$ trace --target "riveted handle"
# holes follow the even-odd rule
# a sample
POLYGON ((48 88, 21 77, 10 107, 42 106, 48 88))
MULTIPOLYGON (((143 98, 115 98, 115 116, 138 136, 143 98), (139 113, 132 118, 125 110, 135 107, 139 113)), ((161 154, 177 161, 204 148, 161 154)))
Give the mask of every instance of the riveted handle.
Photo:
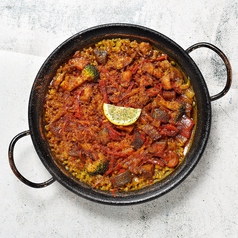
POLYGON ((226 67, 227 75, 226 83, 225 86, 222 91, 217 94, 210 97, 211 101, 217 100, 218 99, 224 96, 229 90, 231 86, 232 80, 232 69, 229 61, 226 55, 218 48, 212 44, 205 42, 199 42, 201 43, 197 43, 191 46, 187 49, 186 50, 187 53, 189 53, 196 49, 203 47, 209 48, 210 49, 219 55, 220 57, 223 61, 226 67))
POLYGON ((41 188, 46 187, 54 182, 55 180, 54 178, 50 178, 50 179, 44 182, 40 183, 35 183, 30 181, 23 176, 22 175, 18 170, 15 164, 14 159, 14 149, 16 142, 20 139, 25 136, 30 135, 30 131, 28 130, 20 133, 15 136, 10 143, 8 152, 9 162, 11 168, 13 172, 20 181, 21 181, 27 185, 34 188, 41 188))

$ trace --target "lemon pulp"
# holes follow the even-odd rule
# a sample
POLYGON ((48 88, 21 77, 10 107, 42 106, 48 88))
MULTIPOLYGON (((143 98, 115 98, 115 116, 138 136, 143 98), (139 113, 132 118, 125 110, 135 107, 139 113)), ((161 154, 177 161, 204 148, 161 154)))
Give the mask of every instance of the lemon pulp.
POLYGON ((128 107, 117 106, 110 104, 105 103, 104 102, 103 107, 104 114, 109 121, 114 124, 117 125, 127 126, 132 124, 136 122, 139 117, 141 113, 141 109, 139 109, 128 107))

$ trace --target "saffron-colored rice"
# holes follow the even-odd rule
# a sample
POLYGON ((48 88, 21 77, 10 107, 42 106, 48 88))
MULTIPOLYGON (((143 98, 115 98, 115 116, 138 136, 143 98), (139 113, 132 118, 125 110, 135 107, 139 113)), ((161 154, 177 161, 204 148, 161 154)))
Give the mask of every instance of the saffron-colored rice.
POLYGON ((195 96, 189 80, 179 66, 170 57, 159 50, 152 47, 149 43, 126 39, 105 39, 92 46, 75 52, 71 59, 59 68, 49 87, 45 102, 45 110, 44 119, 46 136, 55 159, 64 166, 66 170, 79 180, 88 184, 96 189, 112 191, 127 191, 140 189, 162 180, 172 172, 181 164, 185 156, 185 149, 191 141, 196 119, 195 96), (142 112, 138 120, 131 126, 116 126, 109 122, 103 112, 103 103, 108 103, 119 106, 141 108, 142 112), (87 64, 95 67, 100 77, 96 80, 82 74, 87 64), (124 174, 123 178, 118 176, 124 174))

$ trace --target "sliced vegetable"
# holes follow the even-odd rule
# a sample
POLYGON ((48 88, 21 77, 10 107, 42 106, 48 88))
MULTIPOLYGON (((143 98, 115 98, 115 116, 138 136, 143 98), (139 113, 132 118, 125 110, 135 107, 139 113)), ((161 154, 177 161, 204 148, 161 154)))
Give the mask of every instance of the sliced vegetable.
POLYGON ((156 99, 154 100, 153 105, 155 107, 160 107, 162 106, 173 111, 179 110, 179 107, 180 109, 182 103, 177 101, 168 101, 164 99, 161 95, 157 95, 156 99))
POLYGON ((186 109, 186 106, 182 103, 181 103, 178 109, 179 110, 177 110, 172 113, 171 114, 172 120, 176 122, 180 120, 185 113, 186 109))
POLYGON ((125 171, 111 178, 111 182, 114 188, 115 186, 115 188, 120 187, 126 185, 126 184, 131 182, 133 177, 130 171, 128 170, 125 171))
POLYGON ((172 88, 171 82, 170 79, 170 75, 171 74, 168 73, 164 74, 164 76, 162 76, 160 80, 161 80, 162 86, 164 90, 171 90, 172 88))
POLYGON ((178 124, 177 128, 179 129, 181 135, 188 139, 190 138, 192 131, 193 128, 195 123, 192 119, 184 115, 181 119, 179 123, 178 124))
POLYGON ((163 90, 162 94, 164 99, 170 101, 177 99, 176 98, 176 94, 175 90, 163 90))
POLYGON ((160 156, 164 153, 167 146, 167 142, 165 141, 157 141, 153 143, 149 149, 149 152, 155 156, 160 156))
POLYGON ((161 135, 165 136, 174 137, 178 134, 179 130, 174 125, 170 124, 167 124, 163 126, 161 131, 160 132, 161 135))
POLYGON ((141 172, 142 176, 146 178, 146 179, 150 179, 152 178, 154 174, 154 170, 155 168, 154 164, 144 164, 146 165, 142 165, 141 168, 141 172))
POLYGON ((155 108, 152 113, 152 117, 155 119, 157 119, 164 123, 167 123, 169 121, 170 117, 170 115, 166 112, 163 110, 159 108, 155 108))
POLYGON ((65 75, 64 79, 60 85, 63 89, 67 91, 71 91, 75 89, 83 83, 85 82, 84 78, 81 77, 81 75, 77 76, 71 75, 65 75))
POLYGON ((110 139, 109 132, 107 127, 104 127, 99 133, 99 137, 102 144, 105 145, 110 141, 110 139))
POLYGON ((176 167, 177 166, 179 162, 179 158, 177 154, 173 151, 169 151, 166 156, 167 158, 166 157, 167 164, 166 162, 167 167, 172 168, 176 167))
POLYGON ((128 87, 130 84, 132 77, 132 71, 128 70, 124 71, 121 73, 121 86, 126 87, 128 87))
POLYGON ((108 53, 106 52, 108 51, 97 49, 97 47, 94 51, 95 57, 96 55, 96 61, 100 64, 104 64, 102 65, 106 64, 107 60, 108 53))
POLYGON ((86 84, 82 91, 80 93, 80 100, 85 101, 83 102, 88 102, 90 101, 93 94, 93 90, 92 85, 88 84, 86 84))
POLYGON ((159 132, 158 132, 154 126, 148 124, 146 125, 141 129, 153 140, 156 140, 160 138, 161 138, 161 136, 159 132))
POLYGON ((133 141, 132 139, 131 145, 134 149, 138 149, 143 145, 145 140, 142 135, 138 132, 136 132, 133 136, 133 141))

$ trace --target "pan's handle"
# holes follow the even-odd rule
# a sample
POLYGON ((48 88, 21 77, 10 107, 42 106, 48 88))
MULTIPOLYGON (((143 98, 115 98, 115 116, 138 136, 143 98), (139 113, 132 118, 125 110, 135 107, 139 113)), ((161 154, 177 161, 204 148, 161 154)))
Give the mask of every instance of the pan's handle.
POLYGON ((50 178, 50 179, 44 182, 40 183, 35 183, 30 181, 23 176, 21 174, 16 167, 14 160, 14 158, 13 153, 16 142, 21 138, 25 136, 30 135, 30 131, 28 130, 20 133, 15 136, 10 143, 8 153, 9 160, 10 166, 13 172, 19 180, 26 184, 27 185, 34 188, 42 188, 47 186, 53 183, 55 180, 54 178, 50 178))
POLYGON ((223 90, 219 93, 210 97, 211 101, 217 100, 218 99, 224 96, 229 90, 231 86, 232 78, 232 69, 229 61, 227 57, 220 49, 213 45, 209 43, 205 42, 199 42, 201 43, 197 43, 189 47, 186 51, 188 53, 192 52, 192 51, 201 47, 205 47, 210 49, 217 53, 220 56, 224 63, 226 67, 227 75, 227 79, 226 84, 223 90))

